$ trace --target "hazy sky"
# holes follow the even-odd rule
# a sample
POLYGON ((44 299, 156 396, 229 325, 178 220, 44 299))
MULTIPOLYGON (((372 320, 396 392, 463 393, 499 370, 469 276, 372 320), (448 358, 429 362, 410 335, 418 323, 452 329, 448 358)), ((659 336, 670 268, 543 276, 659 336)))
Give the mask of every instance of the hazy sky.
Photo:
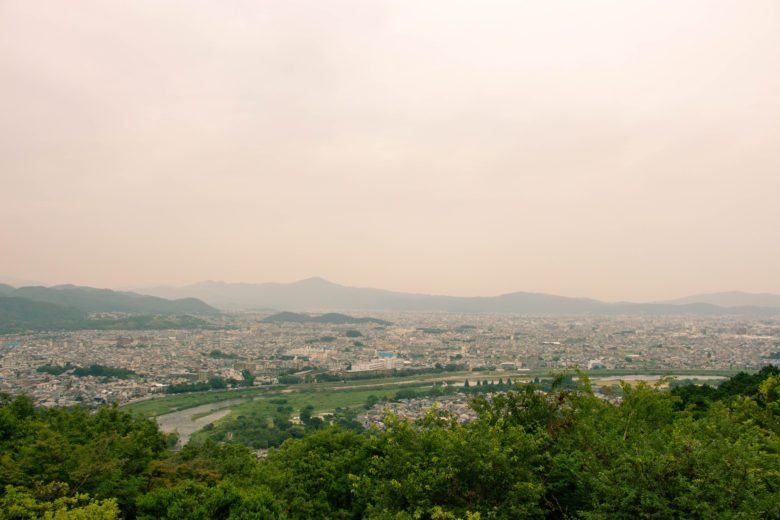
POLYGON ((474 296, 521 290, 615 299, 652 300, 717 290, 780 291, 780 2, 774 0, 371 1, 83 0, 68 1, 0 0, 0 277, 112 287, 181 284, 207 279, 258 282, 321 276, 348 285, 474 296))

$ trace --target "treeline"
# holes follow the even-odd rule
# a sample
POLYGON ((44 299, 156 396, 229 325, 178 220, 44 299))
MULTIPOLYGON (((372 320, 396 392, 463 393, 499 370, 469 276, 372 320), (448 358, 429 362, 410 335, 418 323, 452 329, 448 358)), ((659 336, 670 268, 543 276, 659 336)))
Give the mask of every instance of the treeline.
POLYGON ((56 365, 48 364, 42 365, 36 368, 36 372, 41 373, 58 376, 68 371, 73 369, 74 367, 69 361, 64 365, 56 365))
MULTIPOLYGON (((451 372, 463 371, 467 369, 466 365, 451 363, 444 365, 437 363, 434 367, 407 369, 375 370, 360 372, 324 372, 303 376, 291 375, 287 374, 279 376, 278 381, 283 384, 299 384, 305 382, 322 382, 353 381, 384 378, 406 377, 418 375, 439 374, 451 372)), ((299 371, 310 370, 316 370, 315 366, 308 366, 297 370, 299 371)))
POLYGON ((98 364, 93 364, 87 367, 79 367, 73 370, 73 374, 79 377, 93 376, 96 377, 109 377, 121 379, 125 379, 131 377, 136 374, 133 370, 116 367, 106 366, 98 364))
POLYGON ((72 374, 78 377, 85 377, 89 376, 111 378, 126 379, 136 375, 133 370, 96 364, 93 364, 87 367, 75 367, 68 362, 64 365, 54 365, 48 364, 40 366, 35 371, 52 375, 60 375, 72 369, 72 374))
POLYGON ((241 357, 234 353, 225 353, 219 350, 213 350, 207 355, 211 358, 216 359, 241 359, 241 357))
POLYGON ((437 397, 462 393, 473 395, 482 394, 486 394, 511 390, 514 388, 514 382, 509 378, 505 379, 501 378, 497 381, 493 380, 478 380, 472 384, 470 381, 466 380, 462 386, 458 386, 451 384, 446 385, 440 382, 431 387, 416 388, 412 387, 404 388, 400 389, 395 395, 393 400, 412 399, 426 397, 437 397))
MULTIPOLYGON (((623 386, 622 403, 615 405, 602 401, 591 392, 586 378, 564 389, 559 379, 547 394, 531 384, 472 400, 479 419, 462 426, 446 414, 433 412, 415 424, 389 417, 384 431, 357 432, 322 422, 301 410, 301 420, 311 430, 301 438, 289 438, 260 461, 247 447, 230 442, 193 444, 174 454, 165 449, 169 441, 150 420, 136 418, 115 408, 102 408, 92 415, 81 409, 35 409, 27 397, 0 397, 0 519, 27 518, 247 519, 251 518, 496 519, 538 518, 639 519, 780 518, 780 377, 774 367, 746 380, 741 374, 728 383, 731 390, 706 396, 706 407, 645 384, 623 386)), ((281 400, 279 414, 289 413, 281 400)))
POLYGON ((211 390, 222 390, 231 387, 244 387, 254 385, 255 378, 248 369, 242 370, 242 379, 229 378, 225 378, 218 376, 209 377, 207 381, 191 383, 172 384, 166 387, 165 393, 172 394, 195 392, 199 392, 211 390))

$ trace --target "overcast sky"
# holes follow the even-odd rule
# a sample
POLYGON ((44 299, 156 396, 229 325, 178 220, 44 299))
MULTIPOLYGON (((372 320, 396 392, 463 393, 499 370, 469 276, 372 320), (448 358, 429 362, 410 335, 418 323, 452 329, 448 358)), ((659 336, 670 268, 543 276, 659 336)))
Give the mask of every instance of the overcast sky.
POLYGON ((780 292, 780 2, 773 0, 372 1, 82 0, 67 1, 0 0, 0 277, 110 287, 184 284, 207 279, 253 282, 290 281, 317 275, 348 285, 459 295, 485 295, 522 290, 619 300, 652 300, 719 290, 780 292))

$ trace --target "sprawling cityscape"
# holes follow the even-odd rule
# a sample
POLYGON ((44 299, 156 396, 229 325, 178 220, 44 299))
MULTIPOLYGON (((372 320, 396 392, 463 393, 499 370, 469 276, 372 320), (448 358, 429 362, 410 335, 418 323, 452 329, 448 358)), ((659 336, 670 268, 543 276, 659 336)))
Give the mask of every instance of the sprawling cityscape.
POLYGON ((276 385, 280 383, 325 381, 370 376, 390 376, 401 371, 412 373, 438 370, 472 374, 476 379, 482 371, 504 371, 517 377, 530 369, 547 369, 551 372, 597 369, 651 371, 757 370, 780 350, 780 320, 737 317, 665 316, 624 316, 528 317, 494 314, 374 313, 370 315, 388 323, 321 324, 317 323, 267 322, 270 313, 239 313, 221 320, 221 330, 177 330, 33 332, 0 336, 0 391, 29 394, 38 404, 48 406, 95 405, 116 402, 121 404, 165 393, 170 386, 204 383, 214 378, 245 384, 243 373, 249 371, 253 385, 276 385), (94 365, 122 370, 121 377, 80 370, 94 365))
POLYGON ((780 1, 428 0, 204 0, 194 1, 0 0, 0 520, 711 520, 780 520, 780 1))

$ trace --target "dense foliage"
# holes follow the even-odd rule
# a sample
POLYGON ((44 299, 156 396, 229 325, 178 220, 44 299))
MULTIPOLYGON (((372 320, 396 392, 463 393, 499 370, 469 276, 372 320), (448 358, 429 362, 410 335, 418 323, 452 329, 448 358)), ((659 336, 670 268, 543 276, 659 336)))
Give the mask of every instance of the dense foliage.
MULTIPOLYGON (((115 408, 102 408, 92 415, 81 409, 35 409, 26 397, 2 398, 0 409, 0 518, 139 518, 143 519, 356 518, 393 519, 420 518, 452 519, 457 518, 780 518, 780 377, 774 367, 749 378, 737 376, 718 394, 708 395, 706 407, 645 384, 623 386, 621 403, 614 405, 597 398, 584 380, 579 386, 557 384, 546 393, 529 384, 504 393, 474 396, 473 405, 480 419, 460 426, 452 418, 433 412, 417 424, 388 417, 386 430, 362 433, 316 421, 309 410, 300 410, 308 434, 289 439, 260 460, 244 446, 230 442, 189 445, 176 454, 166 451, 166 439, 149 420, 135 418, 115 408)), ((288 412, 281 401, 279 414, 288 412)))
POLYGON ((210 376, 207 381, 191 383, 170 384, 164 391, 169 394, 174 394, 196 392, 202 392, 212 390, 222 390, 231 387, 250 387, 254 384, 255 378, 249 370, 245 369, 242 372, 242 380, 231 378, 226 379, 219 376, 210 376))
POLYGON ((57 365, 47 364, 40 366, 36 369, 36 372, 41 373, 58 376, 74 368, 69 362, 64 365, 57 365))
POLYGON ((261 448, 278 447, 289 438, 301 438, 309 431, 310 411, 307 423, 294 424, 290 419, 294 409, 283 399, 274 399, 277 405, 268 412, 264 410, 256 410, 249 413, 239 415, 229 421, 214 425, 209 425, 204 429, 209 438, 219 442, 225 441, 229 439, 233 442, 245 445, 251 448, 261 448))
POLYGON ((166 455, 166 439, 153 422, 136 418, 113 407, 105 407, 92 414, 81 408, 34 408, 28 398, 0 396, 0 484, 6 491, 1 499, 0 518, 34 518, 46 511, 59 511, 65 509, 99 509, 106 512, 115 511, 117 504, 127 515, 134 515, 136 499, 144 493, 148 485, 148 478, 145 474, 152 462, 166 455), (89 497, 93 497, 106 502, 92 502, 89 497))
POLYGON ((213 350, 207 355, 211 358, 216 359, 240 359, 239 355, 232 353, 225 353, 219 350, 213 350))
POLYGON ((89 376, 98 377, 103 377, 125 379, 135 375, 135 371, 119 367, 114 367, 97 364, 92 364, 87 367, 79 367, 74 369, 73 374, 78 377, 85 377, 89 376))
POLYGON ((755 374, 740 373, 717 386, 703 385, 686 385, 673 388, 672 393, 680 398, 676 409, 690 409, 699 411, 707 409, 714 402, 727 400, 740 395, 756 398, 760 395, 760 389, 763 382, 770 376, 780 376, 780 371, 776 366, 768 365, 755 374))
POLYGON ((25 298, 0 296, 0 333, 14 333, 31 329, 35 330, 58 329, 63 328, 68 329, 72 328, 73 324, 83 322, 86 318, 85 313, 77 309, 44 302, 33 301, 25 298))

